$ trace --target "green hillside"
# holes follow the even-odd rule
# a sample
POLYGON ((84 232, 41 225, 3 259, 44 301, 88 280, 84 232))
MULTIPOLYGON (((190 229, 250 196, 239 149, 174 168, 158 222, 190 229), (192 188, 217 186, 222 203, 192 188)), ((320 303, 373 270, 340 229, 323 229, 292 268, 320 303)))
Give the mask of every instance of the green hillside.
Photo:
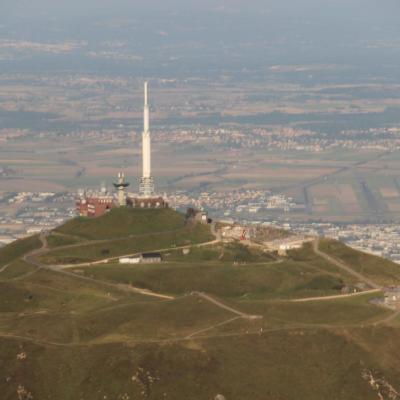
POLYGON ((329 240, 324 240, 321 244, 321 249, 325 251, 326 253, 335 257, 347 263, 353 267, 353 269, 376 281, 377 282, 382 285, 398 285, 400 281, 400 265, 385 259, 371 255, 352 249, 337 241, 329 240))
POLYGON ((79 217, 72 220, 60 227, 56 229, 56 232, 68 235, 77 236, 89 240, 114 239, 123 238, 132 235, 142 235, 147 233, 162 232, 167 232, 180 229, 184 227, 185 220, 184 215, 177 212, 171 209, 153 209, 115 208, 103 216, 98 218, 93 218, 79 217))
POLYGON ((35 235, 27 238, 18 240, 0 249, 0 267, 2 267, 9 263, 13 262, 25 254, 31 251, 40 247, 41 243, 38 236, 35 235))
POLYGON ((5 264, 0 273, 0 389, 2 400, 56 399, 61 400, 131 400, 135 399, 212 400, 224 398, 228 400, 356 400, 400 400, 400 363, 396 354, 400 344, 400 321, 398 312, 373 304, 382 294, 378 289, 343 296, 343 288, 357 288, 365 274, 375 282, 399 284, 396 266, 384 260, 356 252, 337 242, 321 241, 318 248, 310 244, 283 257, 236 242, 224 243, 216 239, 208 225, 185 226, 183 216, 171 210, 135 210, 121 209, 96 219, 77 218, 48 235, 26 239, 0 249, 0 260, 5 264), (149 250, 162 251, 164 261, 158 264, 121 265, 112 257, 149 250), (347 270, 330 261, 325 255, 346 264, 347 270), (80 263, 94 260, 105 261, 94 265, 80 263))
POLYGON ((186 226, 184 215, 170 209, 146 209, 120 208, 112 210, 108 213, 98 218, 92 218, 78 217, 68 222, 51 233, 47 239, 49 247, 53 250, 44 255, 39 259, 46 264, 77 264, 96 261, 107 257, 110 258, 147 251, 159 250, 213 241, 215 237, 211 233, 209 226, 198 224, 194 226, 186 226))

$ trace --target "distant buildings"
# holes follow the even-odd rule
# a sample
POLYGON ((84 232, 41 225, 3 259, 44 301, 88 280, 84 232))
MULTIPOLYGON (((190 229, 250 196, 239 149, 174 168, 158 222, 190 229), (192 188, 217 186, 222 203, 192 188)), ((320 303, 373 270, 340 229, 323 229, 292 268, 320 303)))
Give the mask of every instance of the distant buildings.
POLYGON ((38 233, 44 230, 50 230, 76 215, 75 207, 73 207, 74 195, 64 192, 16 192, 12 193, 0 193, 0 209, 4 207, 8 211, 4 212, 0 212, 0 246, 8 244, 17 239, 38 233))

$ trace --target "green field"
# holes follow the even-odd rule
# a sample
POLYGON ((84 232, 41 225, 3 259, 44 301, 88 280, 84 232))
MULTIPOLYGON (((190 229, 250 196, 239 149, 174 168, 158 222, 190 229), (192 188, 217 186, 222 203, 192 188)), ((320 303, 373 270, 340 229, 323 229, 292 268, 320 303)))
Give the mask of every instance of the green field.
MULTIPOLYGON (((49 248, 37 256, 50 264, 110 257, 126 251, 142 251, 165 248, 161 264, 120 265, 114 262, 66 269, 42 264, 33 256, 21 258, 42 245, 37 237, 0 249, 0 258, 8 265, 0 274, 0 375, 5 378, 0 382, 1 400, 32 400, 36 399, 81 400, 185 399, 214 400, 219 393, 229 400, 319 400, 323 399, 354 400, 398 399, 394 391, 400 390, 400 364, 396 353, 400 343, 400 321, 392 310, 374 305, 371 301, 382 295, 378 292, 326 300, 324 296, 341 294, 342 287, 355 285, 355 278, 314 253, 312 245, 307 245, 283 258, 239 243, 213 243, 199 247, 195 244, 212 241, 214 237, 207 226, 185 227, 183 217, 169 210, 159 232, 147 209, 142 216, 138 210, 121 210, 104 218, 73 220, 47 237, 49 248), (90 233, 89 224, 104 238, 103 223, 112 217, 120 223, 127 212, 126 225, 117 227, 109 241, 90 233), (189 244, 185 252, 176 246, 189 244), (371 377, 379 384, 371 386, 371 377), (147 223, 154 227, 150 233, 147 223)), ((335 242, 322 241, 321 249, 345 261, 350 266, 376 280, 398 282, 396 272, 386 261, 357 253, 335 242)))

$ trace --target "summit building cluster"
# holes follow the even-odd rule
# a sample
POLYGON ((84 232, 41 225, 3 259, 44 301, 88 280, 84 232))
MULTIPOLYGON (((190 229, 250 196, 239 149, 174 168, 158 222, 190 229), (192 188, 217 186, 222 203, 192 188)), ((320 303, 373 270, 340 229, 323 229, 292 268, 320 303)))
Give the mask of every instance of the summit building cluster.
POLYGON ((117 193, 110 193, 105 187, 98 191, 91 192, 87 191, 82 192, 76 202, 77 212, 82 216, 97 217, 103 215, 111 209, 117 207, 154 208, 167 208, 169 203, 161 196, 156 194, 154 180, 151 171, 151 145, 150 122, 150 112, 148 90, 148 82, 144 82, 144 100, 142 146, 142 176, 139 183, 139 194, 128 194, 126 190, 130 184, 125 181, 125 174, 119 171, 117 181, 113 185, 117 193))

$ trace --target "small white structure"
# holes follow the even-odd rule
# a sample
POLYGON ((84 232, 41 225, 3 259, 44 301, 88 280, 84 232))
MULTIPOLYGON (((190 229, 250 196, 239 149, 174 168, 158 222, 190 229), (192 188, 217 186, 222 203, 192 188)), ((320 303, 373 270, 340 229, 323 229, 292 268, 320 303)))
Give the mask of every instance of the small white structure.
POLYGON ((311 242, 316 239, 313 237, 299 235, 295 235, 284 239, 276 239, 272 241, 268 241, 263 243, 266 248, 272 251, 277 251, 283 254, 290 250, 294 250, 302 248, 305 243, 311 242))
POLYGON ((133 257, 125 257, 119 258, 119 263, 122 264, 139 264, 141 261, 141 256, 137 256, 133 257))
POLYGON ((391 287, 387 289, 386 289, 384 293, 384 304, 389 307, 392 308, 396 309, 400 308, 400 287, 391 287))
POLYGON ((303 247, 304 243, 305 242, 302 241, 298 242, 294 242, 282 244, 279 246, 279 250, 288 251, 286 250, 291 250, 300 249, 303 247))
POLYGON ((195 219, 200 222, 206 224, 207 224, 208 220, 208 214, 204 211, 198 211, 200 212, 196 213, 195 219))
POLYGON ((128 257, 123 257, 119 258, 119 263, 122 264, 131 264, 148 263, 146 264, 153 263, 161 263, 163 259, 162 260, 162 255, 159 253, 143 253, 141 254, 136 256, 128 257))
POLYGON ((294 242, 290 242, 279 245, 278 251, 278 255, 282 256, 286 256, 288 251, 293 250, 297 250, 302 248, 304 244, 304 242, 302 241, 298 241, 294 242))

